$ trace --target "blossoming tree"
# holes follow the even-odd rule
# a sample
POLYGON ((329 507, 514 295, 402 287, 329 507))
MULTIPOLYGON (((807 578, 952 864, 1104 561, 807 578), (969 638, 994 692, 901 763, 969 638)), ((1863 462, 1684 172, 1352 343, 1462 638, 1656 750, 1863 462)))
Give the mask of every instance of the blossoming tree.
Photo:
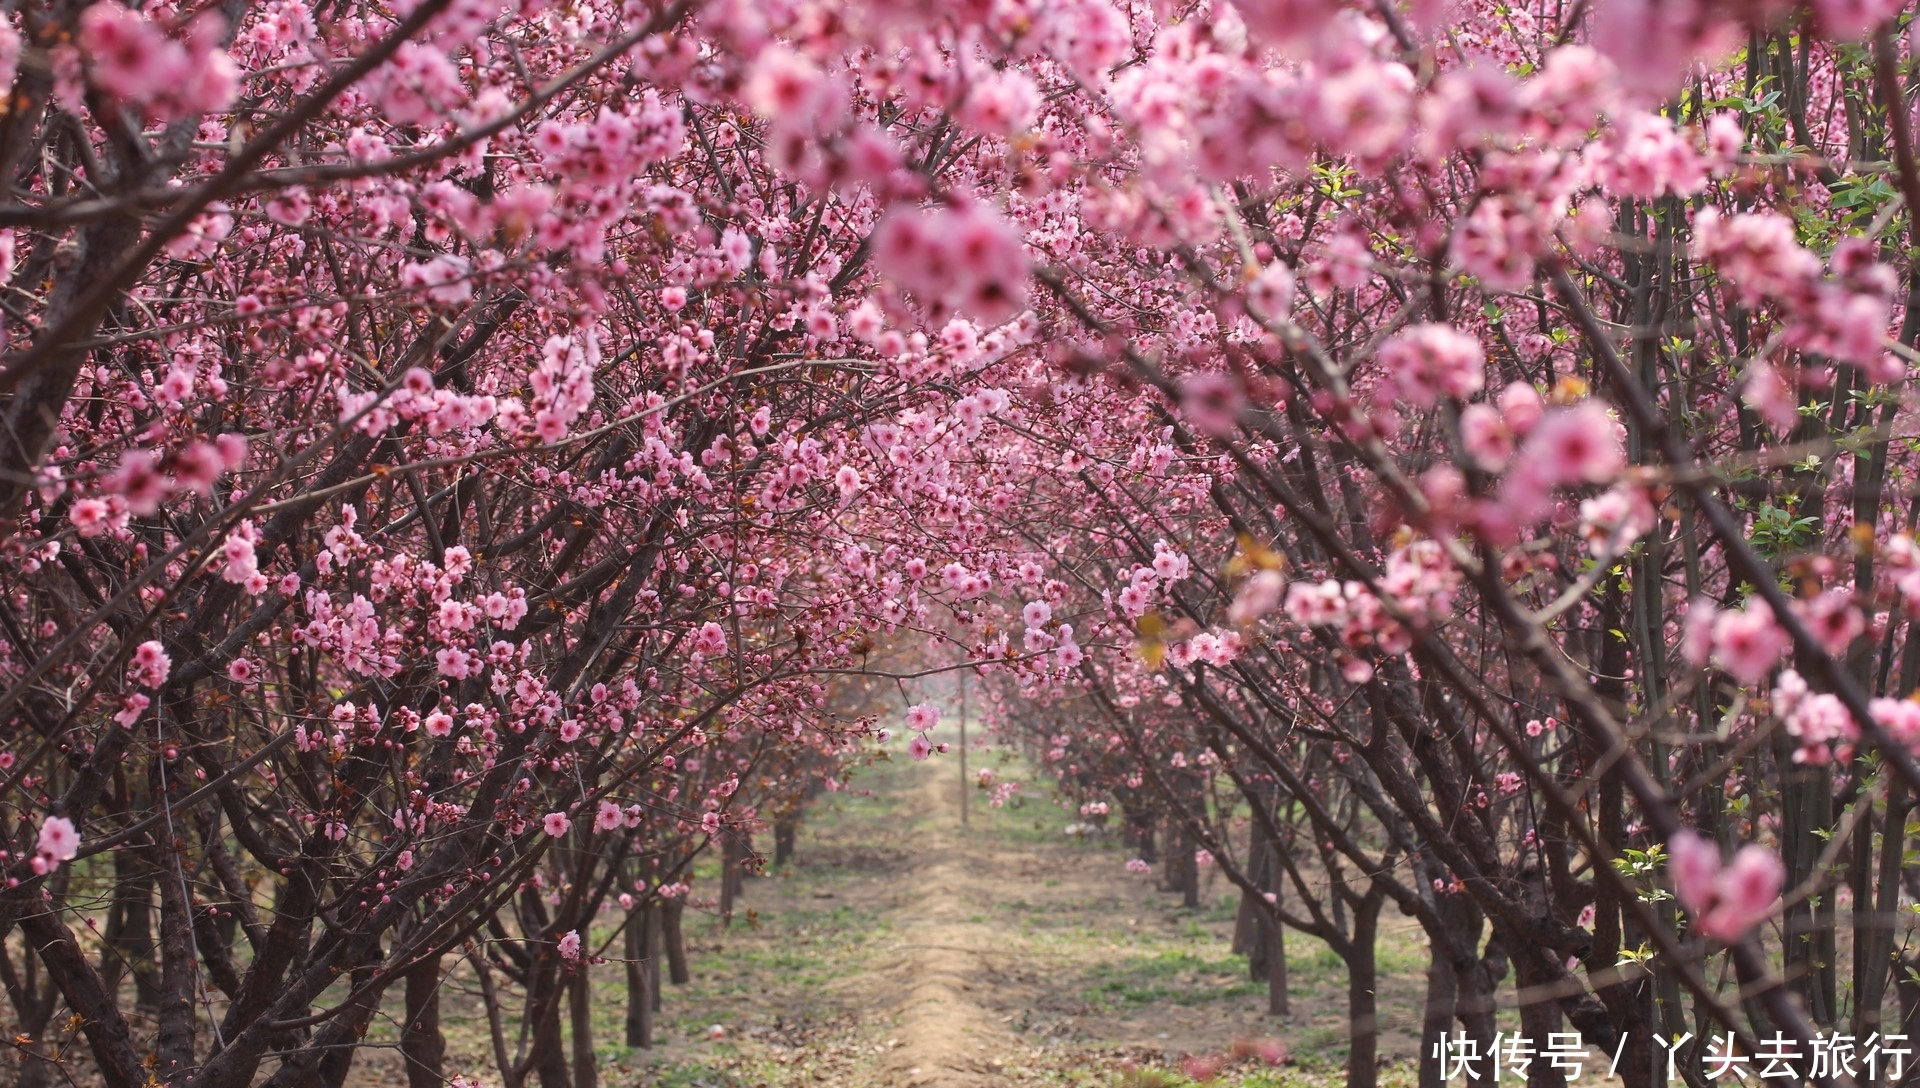
MULTIPOLYGON (((1172 823, 1180 866, 1205 849, 1264 927, 1328 941, 1354 973, 1351 1084, 1370 1084, 1372 922, 1390 902, 1432 939, 1427 1028, 1491 1046, 1493 994, 1510 971, 1535 1039, 1569 1022, 1650 1086, 1666 1039, 1720 1032, 1747 1054, 1833 1029, 1914 1036, 1920 1003, 1896 937, 1920 725, 1908 374, 1915 351, 1911 12, 1890 0, 1596 0, 1590 3, 992 0, 940 11, 886 1, 129 5, 21 4, 0 20, 1 271, 0 584, 0 863, 0 968, 31 956, 40 984, 9 984, 22 1080, 47 1082, 72 1030, 106 1085, 345 1084, 365 1026, 399 985, 415 1084, 445 1077, 434 982, 455 965, 514 984, 528 1043, 510 1051, 504 1000, 489 1000, 497 1076, 513 1088, 592 1083, 586 980, 602 908, 631 912, 626 958, 640 960, 697 853, 739 845, 802 774, 829 777, 877 722, 829 696, 886 635, 989 676, 1006 730, 1035 721, 1078 803, 1157 812, 1172 823), (1838 891, 1850 894, 1851 987, 1840 986, 1838 891)), ((935 707, 914 705, 912 755, 932 758, 935 707)))

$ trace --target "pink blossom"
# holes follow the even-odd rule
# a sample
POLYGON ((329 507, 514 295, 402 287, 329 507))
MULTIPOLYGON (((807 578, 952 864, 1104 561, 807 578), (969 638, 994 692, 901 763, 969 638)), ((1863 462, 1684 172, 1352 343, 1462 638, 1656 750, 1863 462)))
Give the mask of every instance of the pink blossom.
POLYGON ((1242 586, 1229 609, 1228 622, 1242 626, 1252 623, 1275 610, 1278 606, 1286 586, 1285 578, 1276 571, 1264 570, 1257 573, 1242 586))
POLYGON ((708 657, 719 656, 727 652, 727 641, 725 631, 718 623, 709 621, 697 631, 692 641, 692 651, 708 657))
POLYGON ((158 640, 148 640, 138 645, 132 655, 130 671, 137 681, 147 687, 157 688, 163 685, 170 673, 171 659, 158 640))
POLYGON ((603 832, 613 830, 621 826, 623 819, 623 814, 619 804, 609 800, 602 800, 598 806, 594 826, 595 832, 603 832))
POLYGON ((74 502, 70 510, 69 515, 79 536, 86 538, 94 538, 105 532, 109 524, 111 508, 106 500, 95 498, 83 498, 74 502))
POLYGON ((54 863, 70 861, 76 857, 80 841, 80 837, 72 821, 63 816, 49 816, 42 824, 39 830, 37 848, 39 855, 54 863))
POLYGON ((1881 25, 1898 14, 1904 6, 1899 0, 1813 0, 1811 5, 1815 23, 1821 35, 1841 41, 1857 41, 1869 37, 1881 25))
POLYGON ((1642 488, 1617 485, 1601 495, 1584 501, 1580 504, 1581 532, 1595 558, 1610 559, 1621 554, 1655 526, 1657 518, 1655 508, 1642 488))
POLYGON ((571 820, 565 813, 556 811, 546 814, 543 818, 543 829, 548 836, 558 837, 567 833, 571 827, 571 820))
POLYGON ((1855 639, 1866 631, 1866 621, 1854 604, 1851 592, 1839 589, 1829 589, 1811 598, 1793 602, 1795 612, 1829 654, 1843 655, 1855 639))
POLYGON ((1784 434, 1794 429, 1799 417, 1799 398, 1796 391, 1776 367, 1762 359, 1749 366, 1742 392, 1742 400, 1778 431, 1784 434))
POLYGON ((842 465, 835 474, 835 487, 844 498, 850 498, 857 493, 861 483, 861 478, 859 473, 854 467, 842 465))
POLYGON ((1030 77, 1016 70, 989 71, 969 88, 966 99, 959 113, 959 120, 971 128, 1002 137, 1015 135, 1031 126, 1040 105, 1039 90, 1030 77))
POLYGON ((876 267, 935 311, 964 311, 992 324, 1007 320, 1025 306, 1028 260, 1018 237, 1003 219, 982 204, 969 204, 960 208, 929 211, 897 210, 887 216, 873 237, 876 267))
POLYGON ((557 950, 563 959, 576 962, 580 956, 581 938, 577 930, 570 930, 560 938, 557 944, 557 950))
POLYGON ((927 759, 934 749, 932 743, 925 735, 916 735, 910 741, 908 747, 910 757, 916 761, 923 761, 927 759))
POLYGON ((940 715, 937 708, 927 703, 919 703, 908 708, 905 717, 907 728, 920 732, 930 731, 938 725, 940 715))
POLYGON ((452 717, 443 711, 435 710, 427 715, 422 724, 424 729, 429 736, 436 737, 446 737, 452 733, 454 723, 452 717))
POLYGON ((1724 942, 1735 942, 1770 913, 1785 881, 1785 868, 1775 854, 1751 842, 1739 849, 1730 865, 1722 867, 1718 845, 1691 830, 1681 829, 1668 843, 1669 871, 1674 881, 1676 897, 1696 918, 1696 928, 1702 935, 1724 942))
POLYGON ((1499 472, 1511 461, 1515 448, 1514 434, 1495 408, 1485 403, 1473 403, 1462 409, 1460 420, 1460 433, 1462 448, 1483 471, 1499 472))
POLYGON ((1609 482, 1625 468, 1625 456, 1622 429, 1598 403, 1585 401, 1570 408, 1547 413, 1526 439, 1520 454, 1520 461, 1553 485, 1609 482))
POLYGON ((255 674, 255 666, 250 660, 244 657, 237 657, 228 663, 226 672, 229 679, 236 683, 244 684, 249 682, 255 674))
POLYGON ((1769 606, 1763 601, 1755 599, 1743 610, 1720 613, 1714 621, 1711 633, 1712 654, 1714 663, 1744 684, 1757 684, 1773 668, 1790 645, 1790 638, 1777 622, 1769 606))
POLYGON ((1048 602, 1037 600, 1028 602, 1022 609, 1022 617, 1025 624, 1030 629, 1043 627, 1051 617, 1051 608, 1048 602))
POLYGON ((1247 300, 1256 315, 1267 321, 1286 321, 1293 307, 1296 294, 1296 285, 1293 271, 1283 263, 1275 261, 1268 264, 1248 285, 1246 290, 1247 300))
POLYGON ((1436 324, 1416 325, 1392 338, 1380 348, 1378 356, 1385 375, 1401 398, 1419 407, 1431 407, 1440 395, 1463 399, 1480 390, 1484 386, 1485 355, 1479 341, 1451 326, 1436 324))

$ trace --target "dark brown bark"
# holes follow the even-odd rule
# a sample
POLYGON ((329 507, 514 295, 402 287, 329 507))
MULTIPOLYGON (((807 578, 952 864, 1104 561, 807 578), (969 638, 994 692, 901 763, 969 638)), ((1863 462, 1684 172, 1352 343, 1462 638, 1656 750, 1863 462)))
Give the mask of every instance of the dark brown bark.
POLYGON ((631 913, 625 928, 625 972, 628 991, 625 1026, 625 1042, 628 1047, 651 1048, 653 1040, 651 948, 655 916, 658 908, 649 904, 631 913))
POLYGON ((1348 980, 1349 1055, 1346 1088, 1375 1088, 1377 1081, 1378 1027, 1377 1006, 1377 964, 1375 947, 1379 917, 1385 897, 1376 890, 1363 897, 1354 907, 1351 946, 1346 961, 1348 980))
POLYGON ((74 936, 52 911, 23 912, 18 921, 30 948, 38 955, 69 1005, 80 1018, 105 1088, 143 1088, 148 1079, 144 1062, 135 1051, 128 1026, 111 994, 101 987, 100 980, 81 953, 74 936))
POLYGON ((593 1042, 590 968, 584 959, 571 966, 567 984, 570 1018, 570 1030, 573 1065, 574 1088, 597 1088, 597 1064, 593 1042))
POLYGON ((401 1048, 410 1088, 443 1088, 445 1043, 440 1021, 440 1001, 442 957, 437 954, 423 959, 406 974, 404 995, 405 1009, 401 1048))
POLYGON ((775 850, 772 864, 776 868, 783 867, 792 861, 797 841, 798 817, 794 816, 776 822, 774 826, 775 850))
POLYGON ((661 902, 661 935, 671 983, 677 986, 686 985, 691 981, 683 929, 684 900, 673 899, 661 902))
POLYGON ((59 994, 51 979, 41 980, 38 958, 31 955, 24 957, 23 970, 18 970, 6 946, 4 932, 0 932, 0 976, 15 1012, 17 1035, 15 1048, 15 1084, 20 1088, 49 1088, 53 1083, 54 1055, 47 1051, 45 1033, 59 1005, 59 994))
POLYGON ((1458 983, 1451 949, 1441 942, 1435 940, 1431 946, 1425 998, 1417 1079, 1418 1088, 1441 1088, 1445 1084, 1438 1047, 1446 1047, 1457 1005, 1458 983))
POLYGON ((195 1054, 195 1026, 194 989, 199 973, 192 934, 191 908, 179 869, 164 863, 159 878, 161 917, 162 996, 158 1021, 155 1074, 163 1084, 180 1084, 193 1071, 195 1054))

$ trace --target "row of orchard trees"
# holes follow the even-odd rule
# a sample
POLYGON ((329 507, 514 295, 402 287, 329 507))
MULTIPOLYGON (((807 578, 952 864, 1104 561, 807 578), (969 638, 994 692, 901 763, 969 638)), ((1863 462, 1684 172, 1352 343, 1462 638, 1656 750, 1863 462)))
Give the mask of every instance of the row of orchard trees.
POLYGON ((920 553, 864 551, 864 492, 911 468, 871 462, 864 429, 949 393, 842 333, 871 283, 871 230, 889 206, 921 197, 956 149, 932 102, 910 116, 823 95, 776 33, 805 36, 826 10, 695 3, 96 3, 34 0, 0 12, 0 279, 0 847, 0 976, 9 1006, 5 1081, 22 1084, 342 1086, 375 1022, 396 1025, 410 1082, 422 1088, 460 1075, 513 1088, 594 1083, 589 964, 625 959, 635 1043, 659 987, 654 944, 689 901, 730 895, 690 883, 696 860, 718 853, 736 870, 756 829, 787 841, 804 798, 834 784, 875 722, 859 680, 889 609, 927 609, 897 571, 920 553), (449 1067, 437 1006, 453 976, 483 995, 492 1061, 449 1067), (795 146, 793 118, 841 128, 795 146))
POLYGON ((989 675, 1007 728, 1045 720, 1043 752, 1084 800, 1164 816, 1217 859, 1264 929, 1321 939, 1350 965, 1355 1085, 1370 1081, 1372 936, 1386 908, 1416 917, 1435 949, 1427 1025, 1491 1044, 1498 989, 1517 984, 1529 1037, 1571 1024, 1645 1086, 1665 1072, 1654 1039, 1899 1034, 1920 1008, 1900 913, 1920 729, 1911 419, 1914 15, 1896 1, 976 0, 945 10, 887 0, 162 4, 17 3, 0 16, 0 268, 0 647, 0 960, 22 1078, 223 1088, 347 1083, 359 1042, 397 994, 410 1072, 556 1087, 592 1080, 584 965, 597 954, 636 960, 702 851, 729 853, 853 757, 873 718, 833 692, 885 642, 989 675), (455 969, 489 990, 494 1068, 447 1069, 431 1005, 455 969), (632 956, 592 919, 637 919, 632 956))
MULTIPOLYGON (((1788 1064, 1823 1084, 1888 1078, 1892 1051, 1920 1040, 1910 823, 1920 791, 1913 418, 1915 141, 1912 12, 1899 4, 1596 3, 1563 5, 1254 5, 1182 19, 1100 90, 1081 85, 1054 108, 1080 111, 1064 152, 1083 167, 1042 197, 1009 199, 1029 233, 1049 350, 1024 379, 1026 416, 976 453, 984 475, 1018 475, 1020 495, 982 523, 1031 575, 974 618, 975 660, 1044 652, 1049 664, 996 665, 1002 726, 1055 768, 1072 799, 1171 819, 1178 853, 1209 852, 1264 926, 1324 942, 1349 971, 1353 1087, 1374 1083, 1374 941, 1385 909, 1415 918, 1431 947, 1421 1081, 1440 1083, 1434 1041, 1461 1034, 1488 1053, 1501 989, 1518 995, 1520 1036, 1577 1030, 1636 1086, 1666 1078, 1668 1041, 1683 1039, 1677 1070, 1702 1084, 1708 1045, 1755 1056, 1776 1036, 1802 1057, 1788 1064), (1816 1035, 1856 1038, 1853 1063, 1813 1062, 1816 1035), (1108 231, 1053 232, 1046 220, 1068 208, 1108 231)), ((1562 1072, 1536 1060, 1529 1083, 1561 1084, 1562 1072)))

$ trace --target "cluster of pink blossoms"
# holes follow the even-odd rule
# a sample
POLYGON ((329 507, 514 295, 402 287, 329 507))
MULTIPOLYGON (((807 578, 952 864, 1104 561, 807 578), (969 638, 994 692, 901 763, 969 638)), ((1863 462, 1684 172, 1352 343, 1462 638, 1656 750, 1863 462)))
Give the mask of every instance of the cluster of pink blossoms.
POLYGON ((1668 842, 1669 868, 1678 901, 1694 915, 1696 931, 1712 940, 1735 942, 1771 913, 1785 881, 1785 868, 1777 855, 1753 843, 1741 847, 1730 864, 1723 865, 1719 847, 1712 840, 1684 828, 1668 842))
MULTIPOLYGON (((1778 214, 1761 212, 1726 215, 1710 205, 1695 216, 1694 243, 1746 306, 1778 305, 1787 318, 1783 339, 1804 352, 1828 356, 1863 368, 1875 382, 1895 381, 1905 376, 1906 365, 1886 350, 1886 342, 1896 278, 1894 270, 1877 259, 1877 246, 1865 238, 1846 239, 1836 246, 1825 271, 1818 257, 1798 242, 1794 222, 1778 214)), ((1799 400, 1790 376, 1778 372, 1772 362, 1762 357, 1750 367, 1745 399, 1780 431, 1790 431, 1798 419, 1799 400)))
POLYGON ((140 12, 117 3, 95 3, 81 13, 78 40, 78 58, 84 62, 91 84, 113 99, 162 121, 225 109, 238 93, 239 75, 231 57, 218 45, 225 32, 225 20, 216 12, 203 13, 187 25, 184 42, 170 38, 160 26, 140 12))

